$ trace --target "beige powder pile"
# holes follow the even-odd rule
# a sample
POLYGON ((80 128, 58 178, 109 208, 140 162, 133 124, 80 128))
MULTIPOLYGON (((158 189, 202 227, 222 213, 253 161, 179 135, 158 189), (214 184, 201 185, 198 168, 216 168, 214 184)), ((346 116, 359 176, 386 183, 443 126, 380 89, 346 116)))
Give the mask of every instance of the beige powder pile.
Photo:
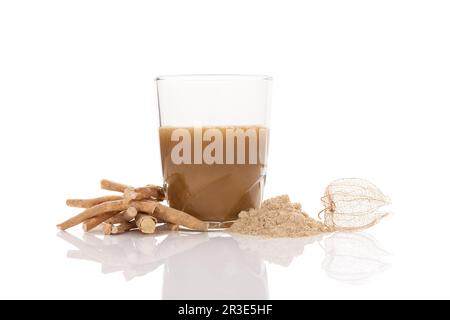
POLYGON ((252 209, 239 213, 239 219, 230 227, 229 231, 244 234, 267 237, 302 237, 311 236, 327 232, 333 232, 332 228, 325 225, 325 224, 310 217, 305 213, 301 211, 301 205, 298 203, 292 203, 287 195, 282 195, 264 201, 260 209, 252 209))

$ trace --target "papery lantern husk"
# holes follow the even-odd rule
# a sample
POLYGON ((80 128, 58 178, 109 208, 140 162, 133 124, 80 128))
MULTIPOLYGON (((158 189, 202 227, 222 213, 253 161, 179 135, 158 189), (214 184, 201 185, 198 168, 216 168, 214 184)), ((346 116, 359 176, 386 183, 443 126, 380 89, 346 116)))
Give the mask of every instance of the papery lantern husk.
POLYGON ((350 178, 336 180, 330 183, 326 189, 324 195, 321 200, 325 207, 324 211, 324 221, 326 225, 336 230, 349 231, 353 231, 367 228, 377 223, 389 213, 377 211, 384 206, 390 204, 390 199, 385 195, 373 184, 363 179, 350 178))

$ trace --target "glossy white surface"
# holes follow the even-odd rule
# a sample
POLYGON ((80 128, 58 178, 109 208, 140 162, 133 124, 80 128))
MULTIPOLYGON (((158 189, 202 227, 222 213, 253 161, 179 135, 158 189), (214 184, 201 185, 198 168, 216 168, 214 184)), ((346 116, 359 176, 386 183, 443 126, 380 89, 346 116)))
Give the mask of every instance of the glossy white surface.
POLYGON ((450 2, 398 0, 361 1, 198 0, 134 1, 86 0, 73 1, 0 1, 0 206, 2 214, 0 232, 0 298, 136 298, 140 299, 246 297, 279 299, 350 298, 450 298, 449 206, 450 120, 450 2), (365 177, 392 198, 393 205, 387 208, 393 214, 362 234, 336 234, 319 239, 254 240, 215 233, 154 238, 133 234, 103 240, 101 236, 85 234, 78 227, 60 235, 54 225, 79 212, 63 203, 67 197, 91 197, 100 195, 99 179, 107 178, 135 185, 161 182, 155 80, 159 74, 236 73, 273 75, 274 81, 266 197, 287 193, 314 217, 321 209, 320 199, 327 184, 338 177, 365 177))
MULTIPOLYGON (((85 234, 80 238, 66 232, 60 232, 58 236, 77 249, 66 251, 69 259, 93 261, 100 268, 102 274, 120 273, 125 281, 140 281, 139 277, 145 278, 148 273, 157 272, 162 276, 161 298, 166 299, 267 299, 273 297, 274 293, 270 291, 268 281, 273 278, 270 273, 271 265, 283 267, 281 271, 272 272, 284 272, 288 275, 297 272, 290 264, 295 264, 308 246, 324 256, 316 262, 317 271, 310 275, 320 275, 319 271, 330 278, 345 284, 356 285, 369 283, 375 278, 390 268, 389 253, 379 246, 374 238, 367 234, 359 233, 350 234, 338 233, 330 236, 293 239, 257 239, 252 237, 237 235, 231 236, 222 232, 208 233, 172 233, 156 237, 131 234, 115 237, 99 237, 93 234, 85 234)), ((299 267, 298 272, 304 272, 299 267)))

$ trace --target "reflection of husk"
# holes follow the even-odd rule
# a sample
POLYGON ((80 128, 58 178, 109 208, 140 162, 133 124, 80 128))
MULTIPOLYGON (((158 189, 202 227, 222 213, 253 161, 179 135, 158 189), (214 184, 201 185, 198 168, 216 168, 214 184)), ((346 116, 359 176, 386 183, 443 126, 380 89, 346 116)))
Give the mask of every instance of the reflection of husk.
POLYGON ((386 196, 374 185, 366 180, 353 178, 351 179, 338 179, 329 184, 325 191, 325 195, 321 198, 322 202, 325 207, 324 211, 324 221, 326 225, 333 228, 338 231, 353 231, 365 229, 378 223, 383 218, 389 214, 376 211, 381 207, 390 203, 390 199, 386 196))
POLYGON ((382 273, 390 267, 390 263, 385 258, 390 254, 379 246, 374 238, 367 234, 361 233, 336 233, 324 240, 323 245, 326 255, 322 265, 328 276, 339 281, 351 284, 361 284, 366 283, 375 276, 382 273))

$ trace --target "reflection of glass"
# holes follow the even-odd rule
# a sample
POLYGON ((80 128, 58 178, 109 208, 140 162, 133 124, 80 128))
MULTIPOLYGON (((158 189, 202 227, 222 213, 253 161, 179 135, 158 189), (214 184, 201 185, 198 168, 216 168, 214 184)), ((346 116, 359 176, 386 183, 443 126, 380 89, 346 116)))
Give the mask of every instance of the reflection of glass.
POLYGON ((390 263, 385 260, 388 253, 379 246, 374 238, 367 234, 363 233, 336 233, 324 240, 324 248, 326 255, 322 265, 328 276, 339 281, 354 284, 359 284, 366 283, 375 276, 381 274, 390 267, 390 263))
POLYGON ((164 276, 163 299, 200 299, 204 298, 213 299, 268 299, 268 293, 266 269, 263 260, 257 255, 239 249, 237 242, 231 237, 216 237, 178 255, 171 256, 166 262, 164 276))

